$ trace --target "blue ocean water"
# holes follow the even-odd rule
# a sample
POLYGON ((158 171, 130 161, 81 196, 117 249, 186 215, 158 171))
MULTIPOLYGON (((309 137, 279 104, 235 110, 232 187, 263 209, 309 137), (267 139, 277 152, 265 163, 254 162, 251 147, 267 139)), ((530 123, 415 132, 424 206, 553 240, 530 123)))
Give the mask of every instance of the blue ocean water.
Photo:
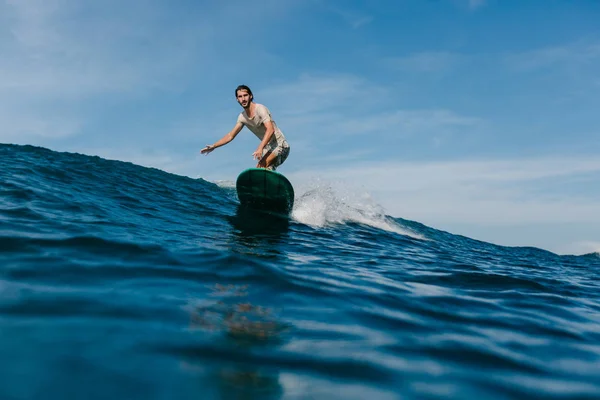
POLYGON ((441 231, 413 221, 390 217, 371 207, 350 204, 323 187, 296 193, 295 211, 289 218, 273 215, 257 215, 240 209, 232 186, 183 177, 122 162, 28 146, 0 145, 0 399, 459 399, 486 398, 600 399, 600 256, 560 256, 539 249, 502 247, 441 231))

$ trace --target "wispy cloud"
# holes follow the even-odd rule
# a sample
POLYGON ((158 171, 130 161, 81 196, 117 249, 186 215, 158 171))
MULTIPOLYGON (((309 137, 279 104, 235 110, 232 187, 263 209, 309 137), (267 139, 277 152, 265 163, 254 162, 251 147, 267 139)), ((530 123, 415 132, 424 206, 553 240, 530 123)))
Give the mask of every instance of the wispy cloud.
POLYGON ((387 91, 385 87, 373 84, 366 79, 350 74, 310 74, 306 73, 301 75, 296 79, 279 83, 275 83, 261 91, 261 96, 277 103, 280 108, 291 114, 303 114, 318 111, 377 104, 383 103, 387 91))
MULTIPOLYGON (((34 0, 19 2, 10 0, 8 8, 11 12, 9 35, 1 36, 2 43, 9 49, 11 57, 3 57, 0 66, 6 74, 0 82, 0 90, 40 96, 78 97, 106 93, 121 93, 166 79, 173 70, 183 65, 185 49, 193 45, 185 35, 185 31, 163 31, 163 36, 156 38, 156 9, 145 11, 120 8, 121 12, 108 15, 106 19, 89 17, 89 2, 78 6, 74 2, 53 0, 43 1, 34 0), (136 14, 136 24, 132 25, 128 14, 136 14), (171 40, 177 40, 181 46, 172 46, 171 40)), ((99 14, 108 13, 109 7, 105 5, 93 10, 99 14)))
POLYGON ((468 0, 468 5, 470 9, 477 9, 485 5, 487 1, 488 0, 468 0))
POLYGON ((429 73, 452 72, 458 69, 469 70, 477 67, 484 63, 491 67, 496 66, 501 68, 498 72, 511 73, 536 72, 543 69, 551 70, 557 73, 569 73, 574 74, 586 72, 594 73, 600 68, 600 43, 594 42, 582 42, 578 41, 555 46, 549 46, 518 52, 497 52, 489 51, 481 53, 462 53, 450 51, 425 51, 404 55, 381 58, 381 64, 389 68, 405 72, 416 72, 429 73))
MULTIPOLYGON (((297 1, 283 2, 263 0, 257 5, 236 0, 215 7, 199 7, 172 9, 168 2, 133 0, 125 3, 114 0, 100 2, 67 0, 31 0, 27 1, 3 0, 0 4, 0 22, 4 26, 0 33, 0 105, 6 118, 0 131, 0 140, 10 141, 24 132, 42 137, 61 137, 83 133, 79 130, 88 118, 95 119, 107 107, 149 99, 160 94, 167 95, 183 91, 193 84, 203 83, 202 78, 214 72, 215 65, 222 65, 221 71, 235 71, 236 67, 228 62, 250 53, 256 58, 249 57, 248 65, 264 62, 266 57, 262 48, 249 49, 238 41, 234 27, 239 17, 250 18, 255 14, 268 19, 282 15, 297 5, 297 1), (222 52, 223 47, 228 47, 230 52, 222 52)), ((254 31, 261 31, 259 25, 254 31)))
POLYGON ((5 100, 0 100, 0 120, 3 121, 0 131, 0 141, 7 143, 27 143, 34 140, 36 137, 44 139, 60 139, 75 135, 79 132, 82 126, 82 122, 79 117, 70 113, 64 113, 57 115, 52 110, 44 109, 38 109, 28 112, 25 107, 17 107, 5 100))
POLYGON ((516 70, 523 71, 529 71, 552 67, 565 67, 580 68, 591 67, 596 68, 600 67, 600 43, 581 43, 577 42, 559 46, 548 47, 517 53, 506 55, 504 60, 506 64, 516 70))
POLYGON ((343 19, 355 29, 359 28, 372 22, 374 18, 369 15, 364 15, 356 13, 353 13, 342 10, 337 10, 337 13, 342 16, 343 19))
POLYGON ((82 146, 77 149, 78 153, 98 156, 108 160, 115 160, 129 162, 145 167, 160 169, 167 172, 195 178, 198 174, 193 172, 198 170, 199 157, 184 157, 186 158, 179 157, 177 153, 166 151, 162 149, 152 149, 150 150, 141 148, 133 149, 121 149, 109 146, 99 147, 89 147, 82 146))
POLYGON ((580 241, 582 242, 577 242, 563 246, 561 253, 576 254, 587 254, 596 253, 600 256, 600 242, 586 241, 580 241))
MULTIPOLYGON (((179 38, 182 47, 173 46, 165 40, 153 37, 152 21, 154 17, 151 12, 141 12, 135 16, 136 24, 132 25, 126 9, 119 7, 122 13, 113 13, 102 19, 102 15, 110 10, 99 4, 93 11, 99 14, 97 19, 82 10, 93 5, 65 0, 32 1, 10 1, 3 3, 5 28, 0 35, 0 47, 5 51, 0 60, 0 106, 3 110, 3 125, 0 131, 0 140, 13 141, 17 136, 22 139, 36 136, 60 138, 78 133, 83 121, 82 102, 91 102, 105 96, 107 102, 126 95, 141 95, 157 88, 166 88, 177 83, 172 78, 175 72, 184 69, 190 44, 183 36, 179 38), (144 48, 144 43, 152 47, 152 52, 144 48)), ((176 39, 171 32, 170 39, 176 39)))
POLYGON ((434 109, 430 110, 399 110, 361 117, 354 119, 350 118, 338 125, 346 134, 370 134, 376 132, 384 132, 392 128, 395 134, 407 135, 439 133, 442 130, 475 126, 482 122, 479 118, 462 116, 450 110, 440 109, 434 109))
POLYGON ((356 9, 351 8, 351 7, 344 3, 344 7, 338 7, 334 5, 329 2, 321 0, 313 0, 313 3, 336 15, 349 25, 354 29, 359 28, 372 22, 374 19, 372 15, 368 14, 363 11, 359 11, 356 9))
POLYGON ((357 141, 357 137, 368 136, 370 152, 379 152, 387 146, 393 145, 401 138, 413 136, 423 139, 434 138, 439 142, 439 136, 451 132, 471 131, 483 123, 480 118, 462 115, 448 109, 400 109, 393 97, 398 95, 393 87, 385 87, 353 75, 340 74, 326 76, 302 75, 296 80, 273 86, 259 92, 257 101, 269 104, 284 132, 289 132, 294 139, 295 145, 312 149, 309 155, 321 157, 329 151, 327 146, 343 144, 346 151, 354 152, 356 146, 364 148, 361 141, 357 141), (372 140, 374 134, 378 140, 372 140))
POLYGON ((461 61, 465 59, 465 56, 457 53, 442 51, 432 51, 428 52, 422 52, 404 56, 387 58, 383 60, 384 64, 385 64, 392 68, 404 71, 417 72, 439 72, 451 69, 457 66, 461 61))

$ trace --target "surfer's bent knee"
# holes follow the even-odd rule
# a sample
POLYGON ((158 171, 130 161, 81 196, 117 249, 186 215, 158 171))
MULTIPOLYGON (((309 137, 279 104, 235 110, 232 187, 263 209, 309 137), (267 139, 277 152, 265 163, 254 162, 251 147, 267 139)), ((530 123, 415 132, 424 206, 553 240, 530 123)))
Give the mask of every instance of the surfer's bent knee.
MULTIPOLYGON (((285 145, 281 146, 277 146, 272 152, 275 156, 274 160, 266 167, 266 169, 275 170, 284 163, 288 156, 290 151, 289 145, 285 145)), ((270 153, 266 152, 265 157, 270 153)))

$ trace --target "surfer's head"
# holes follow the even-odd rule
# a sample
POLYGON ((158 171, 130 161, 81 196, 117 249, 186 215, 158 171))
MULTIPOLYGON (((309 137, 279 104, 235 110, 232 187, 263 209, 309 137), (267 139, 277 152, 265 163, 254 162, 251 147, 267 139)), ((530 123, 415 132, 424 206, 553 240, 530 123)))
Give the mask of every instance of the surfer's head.
POLYGON ((244 85, 240 85, 236 88, 235 92, 236 98, 239 104, 243 107, 247 107, 253 100, 253 95, 251 90, 248 86, 244 85))

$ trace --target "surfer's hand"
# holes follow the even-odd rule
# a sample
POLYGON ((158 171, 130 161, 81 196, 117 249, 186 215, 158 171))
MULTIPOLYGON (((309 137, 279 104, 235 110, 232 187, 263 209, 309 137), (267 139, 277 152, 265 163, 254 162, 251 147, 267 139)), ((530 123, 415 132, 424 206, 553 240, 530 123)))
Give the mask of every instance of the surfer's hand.
POLYGON ((206 147, 201 150, 201 154, 208 154, 213 151, 215 147, 212 145, 207 145, 206 147))
POLYGON ((253 159, 258 159, 262 158, 262 154, 263 150, 262 148, 258 148, 252 155, 253 155, 253 159))

